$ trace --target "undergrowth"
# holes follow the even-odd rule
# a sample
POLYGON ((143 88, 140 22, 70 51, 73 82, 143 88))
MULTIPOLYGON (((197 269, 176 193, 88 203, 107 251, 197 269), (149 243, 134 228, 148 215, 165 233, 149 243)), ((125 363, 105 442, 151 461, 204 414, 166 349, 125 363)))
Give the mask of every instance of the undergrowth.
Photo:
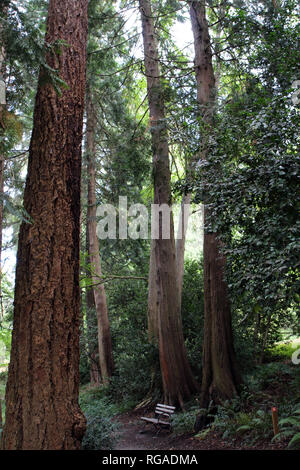
MULTIPOLYGON (((300 367, 292 364, 290 358, 295 349, 289 345, 279 345, 269 352, 269 358, 273 357, 273 362, 266 363, 252 368, 250 372, 244 376, 244 383, 239 396, 218 406, 214 415, 208 415, 211 419, 211 423, 196 436, 204 440, 211 431, 217 432, 221 438, 230 443, 238 443, 248 447, 254 446, 261 441, 275 442, 279 440, 290 449, 300 449, 300 367), (274 438, 271 410, 274 406, 278 408, 280 433, 274 438), (282 362, 278 362, 280 357, 282 362)), ((175 413, 172 419, 174 434, 192 433, 197 415, 200 411, 196 401, 189 403, 184 412, 175 413)))
POLYGON ((84 414, 85 414, 87 421, 87 429, 82 442, 82 450, 112 450, 117 438, 117 421, 113 419, 120 411, 117 405, 112 403, 106 395, 106 391, 104 387, 99 388, 83 388, 80 393, 79 403, 84 414))
MULTIPOLYGON (((0 372, 0 398, 1 402, 2 420, 2 425, 4 424, 5 414, 5 390, 7 378, 7 371, 3 372, 0 372)), ((2 431, 1 424, 0 425, 0 440, 2 431)))

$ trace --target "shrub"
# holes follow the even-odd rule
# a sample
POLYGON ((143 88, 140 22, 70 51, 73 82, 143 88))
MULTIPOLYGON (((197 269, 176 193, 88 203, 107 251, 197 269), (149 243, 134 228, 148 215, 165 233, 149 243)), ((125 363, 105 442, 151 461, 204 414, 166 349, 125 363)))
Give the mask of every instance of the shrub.
POLYGON ((214 428, 222 432, 222 437, 235 440, 236 437, 243 437, 244 441, 250 445, 253 444, 262 438, 271 438, 272 434, 272 424, 271 413, 261 409, 248 412, 243 411, 235 412, 228 402, 225 406, 219 407, 217 415, 213 424, 214 428))
POLYGON ((81 448, 84 450, 112 450, 113 448, 115 438, 114 437, 115 426, 111 422, 110 418, 103 416, 99 416, 87 415, 87 429, 83 439, 81 448))
POLYGON ((118 412, 116 405, 112 404, 105 395, 106 391, 104 387, 81 391, 79 403, 87 419, 87 429, 82 442, 82 450, 109 450, 113 449, 114 444, 116 437, 117 423, 113 419, 118 412))
POLYGON ((287 437, 291 438, 288 444, 288 448, 293 449, 300 449, 300 402, 294 408, 291 414, 288 416, 279 420, 279 428, 283 428, 279 433, 274 439, 281 439, 287 437))
POLYGON ((199 407, 193 406, 188 411, 184 411, 176 413, 172 416, 172 421, 171 419, 173 432, 176 434, 180 434, 189 433, 193 432, 195 423, 196 417, 199 411, 199 407))
POLYGON ((264 390, 274 391, 278 390, 282 388, 286 389, 287 382, 291 382, 294 377, 294 370, 292 366, 288 364, 273 362, 275 363, 264 364, 260 366, 256 366, 253 370, 252 373, 245 376, 245 382, 252 393, 255 393, 264 390))

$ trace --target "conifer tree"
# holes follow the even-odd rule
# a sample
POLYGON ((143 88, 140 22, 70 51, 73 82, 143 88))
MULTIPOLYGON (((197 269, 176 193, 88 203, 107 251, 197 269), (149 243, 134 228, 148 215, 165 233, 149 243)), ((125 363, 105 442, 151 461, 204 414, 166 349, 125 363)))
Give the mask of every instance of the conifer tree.
POLYGON ((85 430, 85 419, 78 405, 79 373, 79 248, 81 150, 83 114, 84 108, 87 30, 87 0, 50 0, 49 5, 45 42, 50 48, 47 54, 47 66, 58 71, 63 86, 59 94, 49 79, 48 68, 43 67, 40 72, 34 112, 34 122, 29 154, 28 170, 24 198, 24 206, 31 218, 31 223, 23 222, 20 229, 17 259, 12 346, 6 394, 6 418, 2 442, 3 449, 30 449, 41 450, 78 449, 85 430))

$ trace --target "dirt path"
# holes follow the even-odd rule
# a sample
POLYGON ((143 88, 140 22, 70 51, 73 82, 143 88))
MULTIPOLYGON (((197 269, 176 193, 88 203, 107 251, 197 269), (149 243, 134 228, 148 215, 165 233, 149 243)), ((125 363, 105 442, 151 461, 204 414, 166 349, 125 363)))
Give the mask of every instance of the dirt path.
POLYGON ((154 426, 145 424, 140 419, 140 415, 127 415, 127 414, 117 418, 121 424, 120 435, 115 448, 117 450, 151 450, 162 449, 169 445, 170 437, 170 432, 166 430, 162 430, 157 436, 154 426))
POLYGON ((187 434, 178 436, 174 434, 166 429, 162 429, 158 435, 153 425, 145 423, 139 418, 145 414, 132 412, 117 417, 120 424, 120 433, 116 444, 114 448, 116 450, 197 450, 220 449, 224 450, 232 448, 218 437, 210 436, 209 440, 201 440, 194 438, 191 434, 187 434))
POLYGON ((247 450, 254 449, 274 450, 284 448, 286 444, 272 443, 268 440, 262 440, 253 447, 245 446, 243 442, 230 443, 225 441, 218 435, 212 432, 206 438, 202 439, 196 438, 190 434, 186 434, 178 436, 167 430, 163 430, 157 435, 156 431, 153 425, 149 424, 144 424, 140 417, 145 415, 141 413, 131 412, 117 417, 120 427, 116 445, 114 447, 115 450, 235 450, 239 450, 243 449, 247 450))

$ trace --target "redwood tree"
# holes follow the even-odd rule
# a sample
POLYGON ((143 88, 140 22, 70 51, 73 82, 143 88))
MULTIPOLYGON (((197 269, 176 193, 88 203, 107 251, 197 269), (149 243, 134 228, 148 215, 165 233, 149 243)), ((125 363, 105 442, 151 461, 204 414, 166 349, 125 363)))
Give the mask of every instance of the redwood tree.
POLYGON ((101 263, 97 233, 96 209, 96 178, 95 163, 96 153, 95 130, 97 126, 96 112, 90 85, 87 90, 87 122, 86 145, 88 164, 88 198, 87 223, 89 247, 88 246, 89 259, 92 271, 93 291, 97 316, 99 360, 102 380, 105 385, 113 373, 114 366, 113 359, 112 345, 108 312, 106 294, 104 284, 100 283, 102 275, 101 263))
POLYGON ((158 338, 159 334, 158 327, 158 323, 159 319, 158 312, 159 307, 157 291, 157 269, 156 265, 155 244, 155 240, 151 240, 149 269, 148 284, 148 339, 150 343, 154 344, 158 344, 158 338))
POLYGON ((60 94, 56 92, 46 69, 41 68, 35 104, 33 129, 29 154, 28 171, 24 196, 24 207, 33 219, 31 223, 22 223, 20 230, 17 259, 12 346, 6 395, 6 419, 1 446, 5 449, 78 449, 85 430, 85 419, 78 405, 79 370, 79 242, 81 156, 82 124, 84 107, 88 0, 50 0, 45 40, 48 45, 57 44, 46 54, 49 67, 57 69, 61 78, 69 87, 60 94), (55 54, 58 46, 61 54, 55 54))
MULTIPOLYGON (((0 322, 1 324, 3 314, 2 307, 2 241, 3 219, 3 201, 4 177, 4 152, 2 140, 5 132, 4 116, 5 106, 5 102, 0 102, 0 197, 0 262, 0 322)), ((5 48, 3 33, 3 28, 0 22, 0 80, 2 81, 2 85, 5 81, 5 57, 6 53, 5 48)), ((0 21, 7 16, 7 5, 4 1, 4 4, 0 6, 0 21)), ((1 412, 1 402, 0 404, 0 414, 1 412)))
MULTIPOLYGON (((98 346, 97 323, 96 312, 94 294, 92 287, 88 287, 86 290, 86 294, 85 298, 86 302, 86 312, 87 334, 87 348, 89 360, 90 370, 90 381, 91 385, 99 386, 101 377, 100 374, 100 368, 98 352, 98 346)), ((86 223, 86 252, 89 253, 88 221, 86 223)), ((90 277, 90 269, 86 268, 86 274, 87 278, 90 277)))
MULTIPOLYGON (((158 239, 154 240, 155 246, 155 261, 157 273, 157 278, 159 351, 165 403, 173 404, 178 403, 183 407, 183 400, 196 391, 197 386, 188 363, 183 336, 178 292, 173 220, 171 215, 170 222, 170 235, 169 239, 163 239, 160 226, 158 239)), ((139 0, 142 23, 146 75, 151 127, 153 154, 154 193, 154 203, 159 205, 164 204, 171 205, 171 195, 168 140, 165 116, 163 89, 161 81, 157 43, 150 0, 139 0)))
MULTIPOLYGON (((230 399, 236 394, 240 383, 240 377, 237 367, 233 343, 233 338, 231 322, 231 311, 225 278, 226 261, 221 251, 221 247, 217 233, 213 233, 206 226, 204 236, 204 306, 205 310, 204 321, 203 370, 200 404, 200 408, 207 408, 211 399, 216 403, 223 399, 230 399)), ((213 123, 213 112, 216 92, 214 71, 212 61, 211 43, 206 15, 205 0, 190 2, 190 14, 194 39, 195 55, 195 70, 197 86, 197 98, 199 105, 199 113, 202 123, 202 139, 199 159, 205 160, 207 149, 207 138, 213 123)), ((199 416, 196 423, 196 431, 201 427, 201 416, 199 416)), ((207 205, 204 212, 205 222, 207 222, 208 210, 207 205)))
MULTIPOLYGON (((3 220, 3 198, 4 182, 4 152, 2 143, 2 139, 5 131, 5 128, 3 116, 3 111, 5 110, 5 106, 4 102, 0 102, 0 328, 3 318, 2 290, 2 242, 3 220)), ((0 23, 0 79, 4 83, 5 71, 5 49, 4 40, 2 32, 2 26, 0 23)), ((7 2, 4 2, 0 7, 0 19, 6 16, 7 12, 7 2)), ((0 401, 0 426, 2 429, 2 415, 1 398, 0 401)))

